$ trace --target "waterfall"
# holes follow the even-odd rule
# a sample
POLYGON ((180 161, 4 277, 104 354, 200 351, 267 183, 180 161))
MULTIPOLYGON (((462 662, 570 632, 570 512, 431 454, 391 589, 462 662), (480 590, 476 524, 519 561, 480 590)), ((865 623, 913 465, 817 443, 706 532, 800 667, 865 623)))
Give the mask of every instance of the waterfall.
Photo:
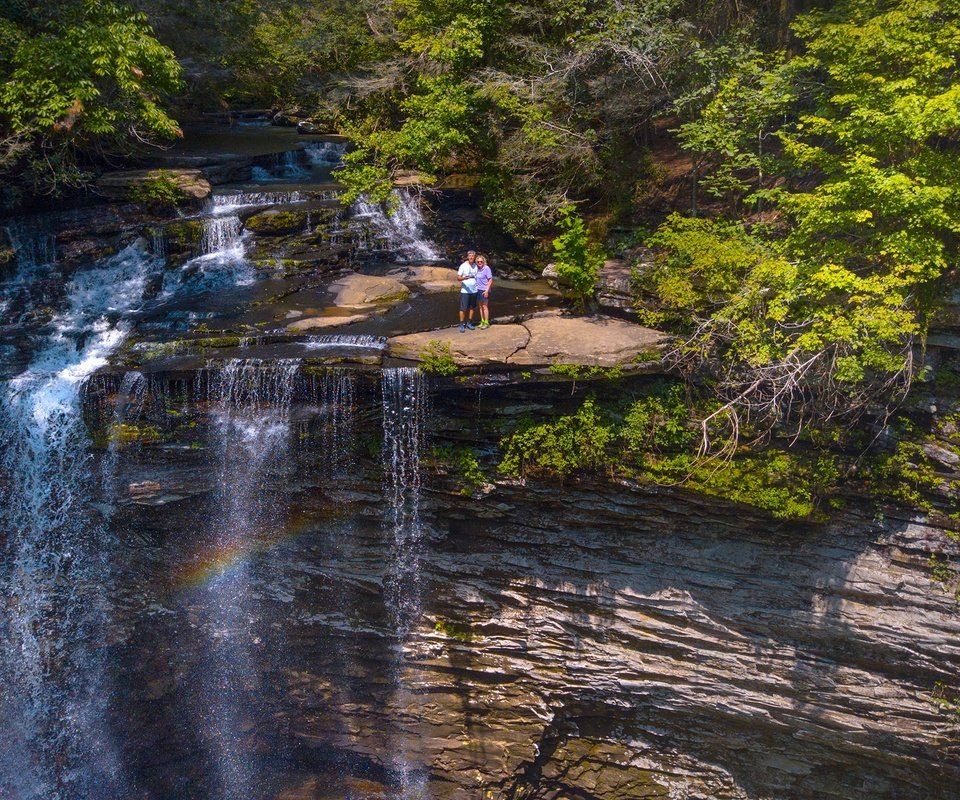
POLYGON ((364 247, 374 252, 391 254, 396 258, 408 261, 418 260, 433 261, 443 259, 441 255, 423 233, 423 217, 419 199, 414 193, 394 190, 391 198, 392 213, 388 213, 381 204, 372 203, 365 199, 357 200, 351 209, 352 218, 349 227, 364 240, 364 247))
POLYGON ((313 166, 324 168, 333 168, 341 165, 346 151, 346 142, 324 141, 312 142, 304 148, 307 157, 313 166))
MULTIPOLYGON (((382 382, 384 443, 383 452, 385 492, 389 506, 392 556, 385 582, 385 599, 396 642, 395 656, 392 668, 395 691, 395 705, 405 713, 415 713, 416 702, 403 678, 404 649, 422 616, 422 578, 420 565, 425 533, 420 517, 420 462, 426 416, 427 388, 424 375, 417 368, 388 368, 383 370, 382 382)), ((399 779, 402 800, 418 800, 426 797, 426 776, 411 764, 407 752, 405 737, 401 734, 393 758, 393 767, 399 779)))
POLYGON ((301 161, 302 155, 302 151, 298 150, 289 150, 274 155, 274 169, 276 174, 283 179, 292 180, 299 180, 308 179, 310 175, 309 171, 304 167, 301 161))
POLYGON ((200 244, 200 251, 202 255, 211 255, 227 253, 236 249, 240 246, 240 240, 242 229, 242 224, 238 216, 232 215, 227 216, 214 216, 204 220, 200 244))
POLYGON ((330 368, 321 375, 311 375, 311 384, 312 394, 319 404, 323 424, 321 438, 321 447, 324 459, 325 473, 332 477, 340 477, 352 467, 356 433, 355 426, 355 409, 356 395, 354 374, 351 370, 339 368, 330 368))
POLYGON ((54 318, 28 369, 0 386, 0 466, 6 490, 0 516, 6 536, 2 567, 3 594, 8 603, 1 623, 0 671, 4 687, 1 703, 4 723, 0 735, 0 796, 54 800, 124 796, 127 792, 105 717, 111 699, 100 642, 109 610, 104 591, 109 586, 106 531, 86 506, 92 490, 87 451, 89 443, 82 415, 81 392, 88 377, 102 366, 126 337, 129 329, 123 317, 140 304, 151 274, 158 266, 140 241, 90 269, 77 272, 67 286, 67 305, 54 318))
POLYGON ((29 271, 39 266, 50 264, 56 261, 56 242, 55 235, 51 228, 49 218, 44 216, 22 218, 14 218, 8 221, 5 228, 16 258, 18 267, 21 271, 29 271))
POLYGON ((218 216, 234 214, 239 208, 289 204, 306 201, 309 197, 302 192, 293 191, 289 192, 240 192, 229 194, 220 194, 211 196, 207 211, 213 215, 218 216))
POLYGON ((357 335, 332 334, 328 335, 308 335, 299 340, 299 344, 312 351, 321 351, 368 350, 374 352, 383 352, 386 348, 387 342, 386 337, 371 335, 357 335))
POLYGON ((163 228, 155 228, 151 230, 151 239, 150 250, 157 258, 165 259, 167 255, 167 249, 166 234, 163 228))
POLYGON ((102 478, 101 483, 102 487, 101 494, 108 502, 117 497, 119 493, 116 478, 119 454, 122 445, 123 427, 129 421, 137 422, 145 405, 147 382, 145 376, 140 371, 127 371, 124 375, 116 395, 111 423, 107 431, 108 437, 107 454, 103 461, 101 469, 102 478))
POLYGON ((256 555, 283 530, 282 507, 263 488, 271 473, 282 473, 290 468, 291 425, 289 415, 300 364, 299 360, 262 361, 255 358, 226 361, 220 369, 209 368, 199 377, 201 394, 212 402, 210 441, 215 479, 214 504, 208 513, 209 577, 190 598, 197 604, 198 619, 205 638, 205 659, 191 709, 208 758, 215 767, 216 797, 226 800, 240 800, 257 795, 260 777, 255 754, 249 750, 247 722, 257 702, 251 690, 259 678, 255 649, 260 640, 255 624, 259 616, 253 584, 256 555))
MULTIPOLYGON (((19 324, 23 319, 20 312, 48 303, 49 288, 40 277, 52 273, 57 256, 55 239, 50 218, 42 215, 28 218, 17 218, 9 220, 5 229, 15 256, 16 269, 0 286, 0 324, 19 324)), ((1 275, 7 270, 0 270, 1 275)))

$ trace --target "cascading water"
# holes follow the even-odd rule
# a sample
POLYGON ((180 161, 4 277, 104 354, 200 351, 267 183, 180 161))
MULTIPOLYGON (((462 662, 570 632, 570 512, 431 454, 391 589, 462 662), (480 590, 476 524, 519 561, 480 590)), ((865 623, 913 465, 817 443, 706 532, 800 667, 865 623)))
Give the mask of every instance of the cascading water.
POLYGON ((128 420, 137 421, 145 405, 147 382, 145 376, 140 371, 128 371, 124 375, 118 390, 113 413, 113 418, 107 432, 108 436, 107 454, 102 465, 102 494, 108 501, 117 497, 119 487, 115 484, 119 453, 124 436, 124 426, 128 420))
POLYGON ((223 215, 208 218, 204 220, 200 244, 200 254, 205 255, 214 255, 228 253, 240 247, 241 240, 242 224, 238 216, 232 215, 223 215))
MULTIPOLYGON (((392 667, 396 706, 408 714, 417 708, 410 688, 403 678, 404 651, 422 614, 422 577, 420 564, 425 535, 420 516, 420 460, 423 443, 428 397, 425 375, 416 368, 388 368, 383 370, 382 379, 384 443, 383 452, 385 491, 389 505, 392 557, 385 583, 385 599, 395 639, 395 655, 392 667)), ((405 739, 401 736, 394 751, 393 766, 399 780, 402 800, 419 800, 426 797, 426 776, 409 761, 405 739)))
POLYGON ((300 202, 308 199, 305 194, 297 191, 289 192, 242 192, 214 195, 210 198, 209 213, 213 215, 227 215, 234 214, 239 208, 250 207, 289 204, 300 202))
POLYGON ((208 516, 210 547, 208 568, 212 574, 189 599, 196 603, 200 626, 206 639, 205 660, 190 710, 210 761, 215 767, 216 798, 240 800, 259 795, 258 769, 246 741, 249 717, 255 710, 255 701, 249 691, 259 679, 254 650, 260 640, 255 626, 258 614, 253 586, 253 559, 282 525, 277 502, 263 488, 269 474, 289 469, 291 437, 290 412, 300 361, 284 360, 267 362, 253 359, 227 361, 219 370, 208 369, 199 375, 200 393, 212 401, 211 451, 215 460, 214 504, 208 516))
POLYGON ((329 334, 327 335, 308 335, 301 338, 298 343, 306 349, 314 351, 366 350, 379 353, 385 350, 387 343, 386 337, 371 335, 361 335, 329 334))
POLYGON ((305 148, 305 152, 311 164, 317 167, 330 169, 341 165, 346 151, 346 142, 325 141, 309 143, 305 148))
POLYGON ((325 473, 332 477, 339 477, 352 466, 355 437, 355 411, 356 395, 355 380, 353 372, 347 369, 332 368, 319 375, 311 375, 312 394, 319 404, 323 425, 322 429, 321 444, 324 460, 325 473))
POLYGON ((2 585, 8 604, 2 623, 2 707, 4 723, 0 735, 0 795, 42 800, 120 797, 128 792, 106 721, 111 698, 100 640, 110 610, 104 592, 110 581, 105 529, 86 506, 91 490, 88 462, 88 435, 83 421, 81 395, 85 381, 125 339, 130 329, 123 316, 140 305, 151 274, 159 267, 140 240, 117 255, 74 275, 66 288, 67 306, 54 316, 42 344, 25 371, 0 386, 0 440, 6 496, 0 514, 7 535, 2 564, 2 585))
POLYGON ((16 272, 0 284, 0 324, 16 324, 23 321, 23 314, 32 308, 49 303, 49 289, 42 277, 51 273, 57 257, 54 227, 50 216, 41 216, 26 218, 9 219, 5 229, 15 255, 16 272))
POLYGON ((5 228, 17 261, 20 272, 29 271, 38 266, 53 263, 56 259, 56 239, 47 217, 39 216, 31 218, 15 218, 8 221, 5 228))
POLYGON ((387 213, 383 205, 369 202, 366 198, 356 201, 351 209, 349 227, 360 239, 363 248, 373 252, 389 254, 400 260, 411 261, 415 260, 432 261, 440 260, 442 256, 424 235, 423 230, 424 221, 419 199, 416 194, 404 191, 394 190, 391 198, 392 213, 387 213))

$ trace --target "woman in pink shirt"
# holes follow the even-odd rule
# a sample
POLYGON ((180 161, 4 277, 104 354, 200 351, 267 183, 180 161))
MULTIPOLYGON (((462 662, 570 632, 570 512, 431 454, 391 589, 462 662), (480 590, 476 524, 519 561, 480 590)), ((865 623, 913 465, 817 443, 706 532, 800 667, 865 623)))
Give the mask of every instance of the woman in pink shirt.
POLYGON ((476 260, 477 268, 476 281, 478 296, 478 302, 481 320, 479 326, 480 330, 490 327, 488 301, 493 282, 492 270, 487 263, 485 255, 478 255, 476 260))

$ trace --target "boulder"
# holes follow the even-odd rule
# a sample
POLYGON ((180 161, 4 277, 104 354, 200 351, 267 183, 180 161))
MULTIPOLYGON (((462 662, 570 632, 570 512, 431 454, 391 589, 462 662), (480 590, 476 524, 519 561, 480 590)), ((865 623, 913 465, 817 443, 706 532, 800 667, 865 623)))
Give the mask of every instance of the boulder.
POLYGON ((108 172, 98 178, 96 184, 98 191, 109 200, 124 200, 148 198, 151 183, 162 182, 174 187, 184 201, 198 201, 207 198, 211 192, 211 184, 204 176, 202 170, 198 169, 180 168, 176 169, 151 169, 108 172))
POLYGON ((287 330, 294 332, 300 332, 310 330, 343 326, 369 318, 370 314, 361 314, 342 315, 336 315, 300 319, 288 325, 287 330))
POLYGON ((296 210, 283 210, 273 209, 251 215, 245 219, 245 228, 260 236, 278 236, 302 232, 305 226, 308 212, 296 210))
POLYGON ((387 273, 388 277, 394 278, 406 285, 415 287, 419 291, 430 294, 432 293, 455 292, 459 290, 459 285, 456 279, 456 270, 452 268, 426 265, 399 268, 387 273))
POLYGON ((571 364, 604 367, 628 366, 658 360, 666 337, 663 333, 626 321, 602 316, 580 317, 545 311, 521 322, 493 325, 484 331, 476 330, 461 334, 457 327, 397 336, 390 339, 388 345, 390 355, 417 360, 431 341, 438 341, 448 344, 453 361, 463 366, 494 364, 534 366, 548 366, 554 364, 571 364))
POLYGON ((380 277, 352 273, 331 284, 327 290, 336 294, 335 305, 342 307, 358 307, 362 308, 393 301, 401 299, 409 294, 409 289, 396 278, 387 276, 380 277))

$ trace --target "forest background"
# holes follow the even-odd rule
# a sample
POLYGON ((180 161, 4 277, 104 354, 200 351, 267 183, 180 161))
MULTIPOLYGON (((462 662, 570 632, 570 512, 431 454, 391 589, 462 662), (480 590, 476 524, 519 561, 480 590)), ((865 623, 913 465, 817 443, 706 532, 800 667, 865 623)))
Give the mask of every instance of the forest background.
MULTIPOLYGON (((617 461, 642 448, 645 454, 633 467, 667 480, 690 479, 697 456, 739 457, 745 443, 778 441, 793 454, 810 445, 818 455, 765 462, 761 488, 804 484, 804 515, 859 463, 823 464, 823 452, 847 448, 862 419, 870 420, 854 449, 871 445, 918 383, 931 380, 924 362, 926 336, 940 301, 955 287, 960 185, 960 0, 797 2, 569 0, 223 0, 50 0, 5 0, 0 9, 0 175, 8 211, 85 191, 95 176, 180 136, 180 122, 257 106, 348 136, 353 143, 339 176, 348 202, 361 194, 386 202, 396 174, 413 170, 428 187, 453 174, 470 176, 481 193, 484 212, 536 259, 553 257, 577 304, 587 309, 604 255, 649 256, 633 278, 639 320, 674 334, 671 369, 686 379, 683 399, 668 388, 633 416, 617 461), (677 415, 672 403, 683 402, 682 436, 655 441, 655 434, 677 415)), ((869 482, 892 481, 916 502, 934 480, 916 442, 907 437, 872 464, 869 482)), ((567 418, 577 453, 605 422, 590 406, 567 418)), ((544 430, 526 432, 529 447, 543 447, 544 430)), ((782 507, 783 495, 774 493, 767 504, 782 507)), ((516 469, 538 468, 522 458, 516 469)))

